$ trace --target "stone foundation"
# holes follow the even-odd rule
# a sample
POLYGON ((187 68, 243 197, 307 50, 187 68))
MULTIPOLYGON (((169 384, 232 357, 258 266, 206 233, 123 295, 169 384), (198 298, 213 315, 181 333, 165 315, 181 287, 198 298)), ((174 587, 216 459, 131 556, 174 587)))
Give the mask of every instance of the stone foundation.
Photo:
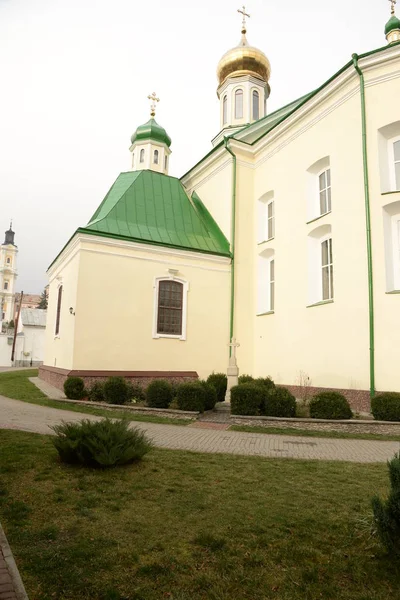
POLYGON ((112 376, 118 376, 123 377, 130 383, 137 384, 145 390, 149 383, 156 379, 168 380, 172 383, 183 383, 189 381, 194 381, 198 379, 198 374, 194 371, 101 371, 79 370, 69 370, 43 365, 39 367, 39 378, 45 381, 58 389, 63 390, 64 381, 69 377, 79 377, 83 379, 86 387, 91 388, 95 382, 103 382, 112 376))
POLYGON ((343 394, 347 399, 353 411, 357 413, 370 413, 370 392, 367 390, 341 389, 332 388, 314 387, 304 388, 303 386, 287 385, 283 385, 279 387, 285 387, 298 399, 304 400, 305 394, 309 400, 318 393, 331 391, 343 394))

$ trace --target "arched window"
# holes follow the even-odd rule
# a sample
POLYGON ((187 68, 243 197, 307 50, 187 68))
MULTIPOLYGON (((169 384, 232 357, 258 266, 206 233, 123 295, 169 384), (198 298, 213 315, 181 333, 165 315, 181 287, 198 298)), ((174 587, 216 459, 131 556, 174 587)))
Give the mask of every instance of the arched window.
POLYGON ((144 161, 145 154, 145 150, 143 149, 141 149, 140 154, 140 163, 143 163, 144 161))
POLYGON ((134 167, 134 161, 135 155, 136 154, 132 153, 132 167, 134 167))
POLYGON ((227 122, 227 95, 225 95, 223 99, 223 124, 226 124, 227 122))
POLYGON ((321 257, 322 279, 322 300, 329 300, 333 299, 333 270, 332 247, 332 238, 329 238, 321 242, 321 257))
POLYGON ((243 118, 243 90, 239 89, 235 91, 235 119, 239 119, 243 118))
POLYGON ((171 279, 166 280, 160 280, 158 283, 158 295, 157 318, 157 334, 178 336, 182 336, 183 310, 183 284, 171 279))
POLYGON ((165 170, 167 170, 168 164, 168 158, 169 157, 165 156, 165 170))
POLYGON ((273 312, 275 307, 275 255, 273 249, 267 249, 261 253, 258 257, 257 292, 257 314, 262 315, 268 313, 273 312))
POLYGON ((332 241, 331 224, 326 224, 317 227, 308 234, 309 262, 309 300, 311 306, 322 302, 333 301, 334 297, 333 248, 332 241))
POLYGON ((159 162, 159 152, 158 150, 154 150, 154 155, 153 160, 154 164, 158 164, 159 162))
POLYGON ((9 257, 7 257, 6 262, 9 266, 11 263, 11 258, 9 257))
POLYGON ((253 120, 258 120, 259 118, 259 95, 258 91, 254 90, 252 95, 253 107, 253 120))
POLYGON ((59 286, 58 291, 57 310, 56 315, 55 334, 56 336, 59 334, 60 328, 60 318, 61 310, 62 298, 63 286, 59 286))

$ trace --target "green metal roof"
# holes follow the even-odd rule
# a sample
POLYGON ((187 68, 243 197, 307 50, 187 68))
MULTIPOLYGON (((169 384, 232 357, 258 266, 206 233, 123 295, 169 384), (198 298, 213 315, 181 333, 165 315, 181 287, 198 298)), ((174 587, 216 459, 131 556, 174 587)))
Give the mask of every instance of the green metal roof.
POLYGON ((138 127, 134 134, 131 137, 131 142, 132 144, 137 141, 146 140, 151 140, 160 142, 166 144, 169 148, 171 144, 171 139, 164 128, 157 123, 153 117, 148 121, 148 122, 138 127))
POLYGON ((400 21, 397 17, 396 15, 393 15, 387 23, 385 27, 385 35, 394 30, 400 29, 400 21))
POLYGON ((220 229, 198 196, 189 197, 179 179, 148 170, 121 173, 97 210, 86 226, 78 231, 134 241, 226 256, 230 256, 229 243, 220 229))

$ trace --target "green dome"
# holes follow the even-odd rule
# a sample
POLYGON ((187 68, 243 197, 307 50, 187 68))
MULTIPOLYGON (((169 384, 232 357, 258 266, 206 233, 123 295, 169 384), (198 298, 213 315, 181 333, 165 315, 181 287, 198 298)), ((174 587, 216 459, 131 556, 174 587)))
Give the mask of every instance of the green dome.
POLYGON ((167 133, 165 129, 158 124, 153 117, 148 121, 148 122, 138 127, 136 131, 131 138, 131 142, 132 144, 138 141, 143 140, 151 140, 160 142, 166 144, 169 148, 171 144, 171 139, 167 133))
POLYGON ((385 36, 389 33, 394 30, 400 30, 400 21, 394 14, 389 21, 387 23, 385 27, 385 36))

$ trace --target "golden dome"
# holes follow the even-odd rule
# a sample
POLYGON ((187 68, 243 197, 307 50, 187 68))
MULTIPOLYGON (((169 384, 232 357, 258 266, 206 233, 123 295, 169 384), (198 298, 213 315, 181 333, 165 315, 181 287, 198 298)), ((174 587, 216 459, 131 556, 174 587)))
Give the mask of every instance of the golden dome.
POLYGON ((218 64, 217 73, 219 84, 221 86, 228 77, 238 77, 244 75, 252 75, 268 83, 270 77, 271 69, 270 62, 264 53, 260 50, 248 44, 245 34, 243 33, 241 41, 239 45, 231 49, 223 55, 218 64))

